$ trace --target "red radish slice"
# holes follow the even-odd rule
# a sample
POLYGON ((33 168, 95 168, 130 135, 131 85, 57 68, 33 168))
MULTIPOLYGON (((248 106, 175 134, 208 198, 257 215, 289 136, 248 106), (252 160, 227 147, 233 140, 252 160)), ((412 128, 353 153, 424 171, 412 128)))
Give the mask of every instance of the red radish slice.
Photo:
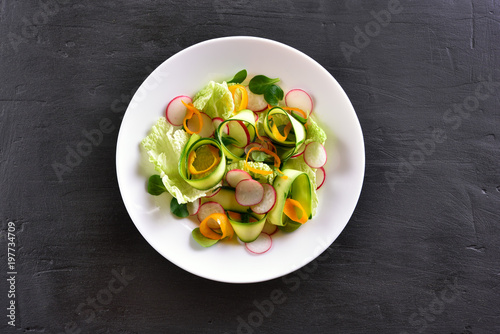
POLYGON ((252 93, 248 87, 249 86, 245 87, 248 97, 248 101, 247 108, 255 112, 261 112, 266 110, 268 105, 267 102, 262 94, 256 94, 252 93))
MULTIPOLYGON (((213 135, 214 131, 212 120, 208 115, 202 112, 201 113, 202 122, 203 122, 201 131, 197 134, 201 137, 207 138, 213 135)), ((198 117, 193 117, 187 121, 188 128, 196 130, 200 128, 199 121, 198 117)))
POLYGON ((326 174, 324 169, 325 168, 321 167, 316 170, 316 175, 317 191, 324 183, 326 178, 326 174))
POLYGON ((228 127, 228 134, 238 142, 233 145, 242 148, 249 144, 250 142, 250 134, 246 126, 242 121, 238 120, 234 120, 226 123, 228 127))
POLYGON ((251 206, 252 211, 258 214, 264 214, 270 211, 274 206, 276 202, 276 192, 273 186, 272 186, 268 184, 263 184, 264 192, 263 198, 261 202, 257 205, 251 206))
POLYGON ((318 168, 322 167, 326 164, 327 160, 327 154, 325 149, 323 145, 318 142, 310 142, 306 147, 304 151, 304 160, 309 167, 314 168, 318 168))
POLYGON ((235 196, 236 200, 240 205, 245 206, 251 206, 259 204, 263 200, 264 194, 264 188, 261 183, 255 180, 251 179, 246 179, 248 180, 243 180, 238 183, 235 190, 235 196))
POLYGON ((254 112, 255 123, 257 123, 259 118, 258 114, 254 112))
POLYGON ((230 186, 234 188, 235 188, 240 181, 252 179, 252 178, 249 173, 243 170, 239 169, 235 169, 228 171, 226 175, 226 180, 229 185, 230 186))
POLYGON ((211 201, 212 202, 207 202, 200 206, 197 215, 199 221, 202 222, 205 218, 214 213, 220 213, 224 214, 225 212, 223 207, 219 203, 211 201))
POLYGON ((313 107, 313 103, 312 99, 308 93, 301 89, 291 89, 285 96, 285 104, 289 107, 301 109, 309 115, 312 113, 313 107))
POLYGON ((212 119, 212 123, 214 128, 214 130, 218 128, 220 124, 224 121, 223 119, 219 117, 216 117, 212 119))
POLYGON ((170 101, 166 108, 166 112, 165 113, 167 121, 171 124, 175 126, 183 126, 183 121, 187 113, 187 109, 182 102, 183 101, 188 104, 188 103, 192 103, 192 99, 190 97, 183 95, 176 97, 170 101))
POLYGON ((257 239, 250 243, 245 243, 246 248, 252 253, 257 254, 262 254, 268 251, 272 246, 272 240, 271 236, 265 233, 261 233, 257 238, 257 239))
POLYGON ((207 198, 213 197, 214 196, 220 191, 222 186, 222 181, 219 185, 219 187, 213 190, 206 195, 207 198))
POLYGON ((266 222, 262 230, 262 232, 267 234, 271 236, 272 235, 278 231, 278 227, 276 225, 272 224, 267 221, 266 222))
POLYGON ((193 202, 191 202, 187 203, 187 208, 189 215, 196 215, 198 212, 201 205, 201 199, 198 199, 193 202))
POLYGON ((291 158, 295 158, 298 157, 303 154, 306 146, 305 144, 302 144, 299 148, 297 152, 296 154, 295 152, 295 154, 291 156, 291 158))

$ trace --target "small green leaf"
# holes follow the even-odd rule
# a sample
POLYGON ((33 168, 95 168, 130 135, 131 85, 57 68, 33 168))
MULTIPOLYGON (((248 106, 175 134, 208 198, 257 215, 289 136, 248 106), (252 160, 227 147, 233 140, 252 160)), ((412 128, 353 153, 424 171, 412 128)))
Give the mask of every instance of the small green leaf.
POLYGON ((161 175, 152 175, 148 180, 147 188, 147 192, 152 195, 157 196, 161 194, 166 191, 167 191, 160 176, 161 175))
POLYGON ((180 218, 184 218, 189 216, 189 213, 187 209, 187 204, 179 204, 176 198, 174 197, 173 197, 170 204, 170 208, 172 213, 176 216, 180 218))
POLYGON ((239 84, 245 80, 247 76, 247 72, 244 68, 243 70, 239 71, 231 80, 227 82, 228 84, 231 83, 239 84))
POLYGON ((257 75, 251 79, 249 83, 249 90, 255 94, 263 94, 267 91, 269 87, 280 81, 280 79, 278 78, 272 79, 266 76, 262 75, 257 75))
POLYGON ((206 237, 201 233, 199 228, 195 228, 192 232, 192 236, 195 241, 199 244, 204 247, 209 247, 217 243, 220 240, 216 240, 212 239, 206 237))
POLYGON ((271 105, 275 106, 276 105, 282 100, 284 96, 284 92, 283 91, 279 86, 275 85, 272 85, 268 87, 268 88, 264 93, 264 97, 267 102, 271 105))

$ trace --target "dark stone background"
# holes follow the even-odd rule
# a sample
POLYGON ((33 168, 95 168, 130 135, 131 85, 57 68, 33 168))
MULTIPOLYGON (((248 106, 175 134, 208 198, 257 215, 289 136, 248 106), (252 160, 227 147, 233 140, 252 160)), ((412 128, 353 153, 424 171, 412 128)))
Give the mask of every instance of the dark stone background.
POLYGON ((8 284, 1 279, 1 333, 292 333, 475 333, 500 333, 500 72, 500 0, 401 1, 389 23, 377 26, 371 13, 389 9, 390 1, 294 1, 130 1, 26 1, 0 0, 0 173, 1 267, 7 278, 7 222, 17 224, 16 328, 7 325, 8 284), (122 203, 115 174, 115 147, 122 114, 134 90, 155 67, 180 50, 207 39, 233 35, 250 35, 271 38, 299 49, 318 61, 340 82, 355 107, 364 132, 366 149, 366 177, 361 197, 350 223, 322 258, 302 270, 265 283, 242 285, 223 284, 199 278, 173 265, 150 247, 133 225, 122 203), (68 148, 75 148, 84 138, 83 132, 98 128, 102 119, 110 119, 112 129, 92 151, 58 180, 52 164, 65 162, 68 148), (357 45, 349 58, 340 45, 357 45), (261 303, 281 292, 277 305, 261 303), (124 288, 117 281, 107 284, 123 271, 124 288), (369 39, 361 39, 365 28, 371 29, 369 39))

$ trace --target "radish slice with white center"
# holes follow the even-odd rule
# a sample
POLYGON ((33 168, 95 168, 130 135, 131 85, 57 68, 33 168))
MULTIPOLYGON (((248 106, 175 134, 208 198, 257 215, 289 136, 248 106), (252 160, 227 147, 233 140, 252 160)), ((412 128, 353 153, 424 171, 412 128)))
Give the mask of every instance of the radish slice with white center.
POLYGON ((263 198, 261 202, 257 205, 251 206, 252 211, 258 214, 264 214, 270 211, 274 206, 276 202, 276 192, 273 186, 272 186, 268 184, 263 184, 264 192, 263 198))
POLYGON ((275 225, 268 222, 270 221, 266 221, 262 230, 262 232, 267 234, 271 236, 272 235, 278 231, 278 229, 277 225, 275 225))
POLYGON ((248 243, 245 243, 245 247, 252 253, 257 254, 262 254, 268 251, 272 246, 272 240, 271 236, 265 233, 261 233, 257 238, 257 239, 252 242, 248 243))
MULTIPOLYGON (((207 138, 213 135, 214 131, 212 120, 208 115, 202 112, 200 113, 202 120, 202 126, 201 130, 198 134, 200 137, 207 138)), ((189 129, 197 130, 200 128, 199 121, 198 117, 195 116, 188 120, 187 124, 189 129)))
POLYGON ((258 114, 254 112, 255 122, 256 123, 257 123, 259 118, 258 114))
POLYGON ((198 220, 201 222, 207 217, 214 213, 220 213, 224 214, 225 212, 223 206, 216 202, 211 201, 213 202, 207 202, 200 206, 200 207, 197 214, 198 220))
POLYGON ((226 180, 229 186, 235 188, 240 181, 252 179, 252 178, 249 173, 243 170, 239 169, 235 169, 228 171, 226 175, 226 180))
POLYGON ((308 93, 301 89, 291 89, 285 96, 285 104, 289 107, 301 109, 303 111, 309 116, 313 109, 313 103, 312 99, 308 93))
POLYGON ((295 152, 295 154, 291 156, 291 158, 295 158, 303 154, 306 146, 305 144, 302 144, 299 148, 297 152, 296 154, 295 152))
POLYGON ((324 169, 325 168, 321 167, 316 170, 316 175, 317 191, 324 183, 326 178, 326 174, 324 169))
POLYGON ((242 148, 249 144, 250 142, 250 134, 246 126, 243 121, 237 120, 232 120, 226 123, 228 128, 228 135, 229 135, 237 142, 233 144, 238 147, 242 148))
POLYGON ((261 112, 266 110, 268 105, 266 100, 265 99, 263 94, 256 94, 252 93, 248 87, 247 85, 245 88, 247 92, 248 97, 248 101, 247 108, 255 112, 261 112))
POLYGON ((170 101, 166 108, 165 114, 167 121, 171 124, 175 126, 183 126, 183 121, 185 117, 187 112, 187 108, 185 106, 182 102, 183 100, 187 104, 192 103, 192 99, 190 97, 183 95, 176 97, 170 101))
POLYGON ((255 180, 251 179, 246 179, 248 180, 243 180, 238 183, 235 190, 235 196, 236 200, 240 205, 245 206, 251 206, 259 204, 263 200, 264 194, 264 188, 261 183, 255 180))
POLYGON ((304 151, 304 160, 306 164, 312 168, 318 168, 322 167, 326 164, 327 160, 327 154, 325 149, 323 145, 318 142, 310 142, 306 147, 304 151))
POLYGON ((201 199, 198 199, 193 202, 191 202, 187 203, 187 210, 190 216, 195 215, 198 213, 198 212, 201 205, 201 199))
POLYGON ((218 128, 220 124, 224 121, 223 119, 219 117, 216 117, 212 119, 212 123, 214 128, 214 130, 218 128))

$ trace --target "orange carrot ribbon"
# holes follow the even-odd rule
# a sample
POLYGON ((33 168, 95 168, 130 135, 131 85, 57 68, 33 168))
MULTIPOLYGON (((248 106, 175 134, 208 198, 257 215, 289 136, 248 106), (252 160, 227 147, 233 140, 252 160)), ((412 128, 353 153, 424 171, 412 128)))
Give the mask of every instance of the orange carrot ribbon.
POLYGON ((222 239, 226 237, 232 238, 234 234, 234 231, 226 215, 222 213, 213 213, 204 219, 200 224, 200 230, 201 234, 210 239, 217 240, 222 239), (222 234, 216 233, 209 225, 210 220, 214 220, 219 226, 221 230, 222 234))
POLYGON ((290 198, 288 198, 285 202, 283 213, 287 216, 292 220, 299 223, 304 224, 308 219, 307 215, 305 210, 299 202, 290 198), (300 218, 297 214, 297 210, 301 212, 300 218))

